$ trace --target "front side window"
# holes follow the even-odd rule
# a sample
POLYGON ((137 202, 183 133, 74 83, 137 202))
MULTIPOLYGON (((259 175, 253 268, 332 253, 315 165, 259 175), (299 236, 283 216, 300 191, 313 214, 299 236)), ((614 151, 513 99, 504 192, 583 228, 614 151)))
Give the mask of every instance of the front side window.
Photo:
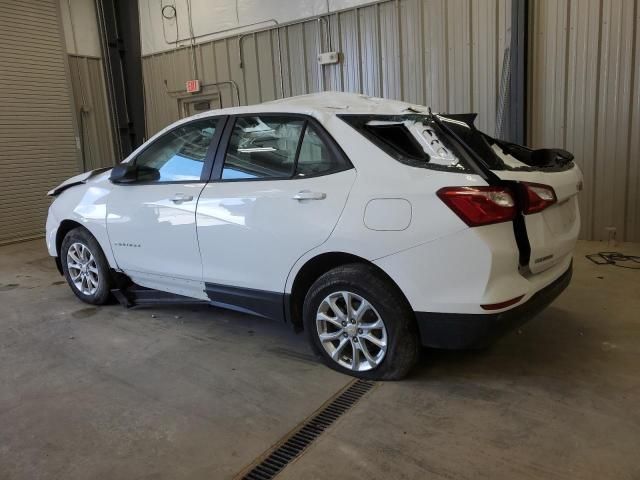
POLYGON ((135 160, 136 165, 149 167, 158 171, 160 175, 159 182, 188 181, 200 181, 208 149, 215 133, 218 119, 204 119, 184 125, 170 131, 158 139, 142 152, 135 160))

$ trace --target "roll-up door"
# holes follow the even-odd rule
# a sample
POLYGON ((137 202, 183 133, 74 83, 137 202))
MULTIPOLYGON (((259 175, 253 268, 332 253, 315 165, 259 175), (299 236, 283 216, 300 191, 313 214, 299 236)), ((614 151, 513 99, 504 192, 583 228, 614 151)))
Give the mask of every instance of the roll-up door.
POLYGON ((79 171, 79 161, 72 105, 72 97, 67 73, 66 58, 61 31, 57 0, 22 1, 18 0, 3 0, 0 18, 0 145, 0 244, 36 237, 43 233, 47 209, 51 199, 45 196, 48 190, 79 171))

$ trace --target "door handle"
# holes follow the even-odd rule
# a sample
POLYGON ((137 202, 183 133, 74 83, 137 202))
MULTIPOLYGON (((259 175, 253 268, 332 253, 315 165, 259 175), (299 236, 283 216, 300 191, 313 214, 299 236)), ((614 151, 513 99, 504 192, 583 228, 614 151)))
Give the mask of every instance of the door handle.
POLYGON ((193 196, 180 193, 174 195, 174 197, 170 199, 173 203, 180 204, 184 202, 192 201, 193 200, 193 196))
POLYGON ((322 200, 326 198, 326 193, 320 192, 314 192, 306 190, 303 190, 294 195, 292 198, 299 201, 306 200, 322 200))

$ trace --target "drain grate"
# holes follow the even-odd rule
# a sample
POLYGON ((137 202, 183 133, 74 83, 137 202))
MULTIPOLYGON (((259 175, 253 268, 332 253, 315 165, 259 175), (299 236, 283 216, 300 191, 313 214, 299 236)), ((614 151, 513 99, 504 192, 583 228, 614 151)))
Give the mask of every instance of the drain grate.
POLYGON ((358 379, 320 409, 312 417, 290 433, 244 475, 239 478, 246 480, 267 480, 273 478, 304 451, 310 444, 375 385, 373 382, 358 379))

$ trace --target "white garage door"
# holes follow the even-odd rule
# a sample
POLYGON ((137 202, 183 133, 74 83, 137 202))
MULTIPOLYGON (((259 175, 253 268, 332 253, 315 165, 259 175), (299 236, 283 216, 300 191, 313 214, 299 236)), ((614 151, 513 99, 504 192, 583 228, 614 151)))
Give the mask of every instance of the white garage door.
POLYGON ((18 0, 2 0, 0 20, 0 141, 0 244, 40 236, 43 232, 46 213, 50 200, 45 193, 64 179, 77 173, 79 166, 70 89, 68 82, 57 0, 22 1, 18 0))

